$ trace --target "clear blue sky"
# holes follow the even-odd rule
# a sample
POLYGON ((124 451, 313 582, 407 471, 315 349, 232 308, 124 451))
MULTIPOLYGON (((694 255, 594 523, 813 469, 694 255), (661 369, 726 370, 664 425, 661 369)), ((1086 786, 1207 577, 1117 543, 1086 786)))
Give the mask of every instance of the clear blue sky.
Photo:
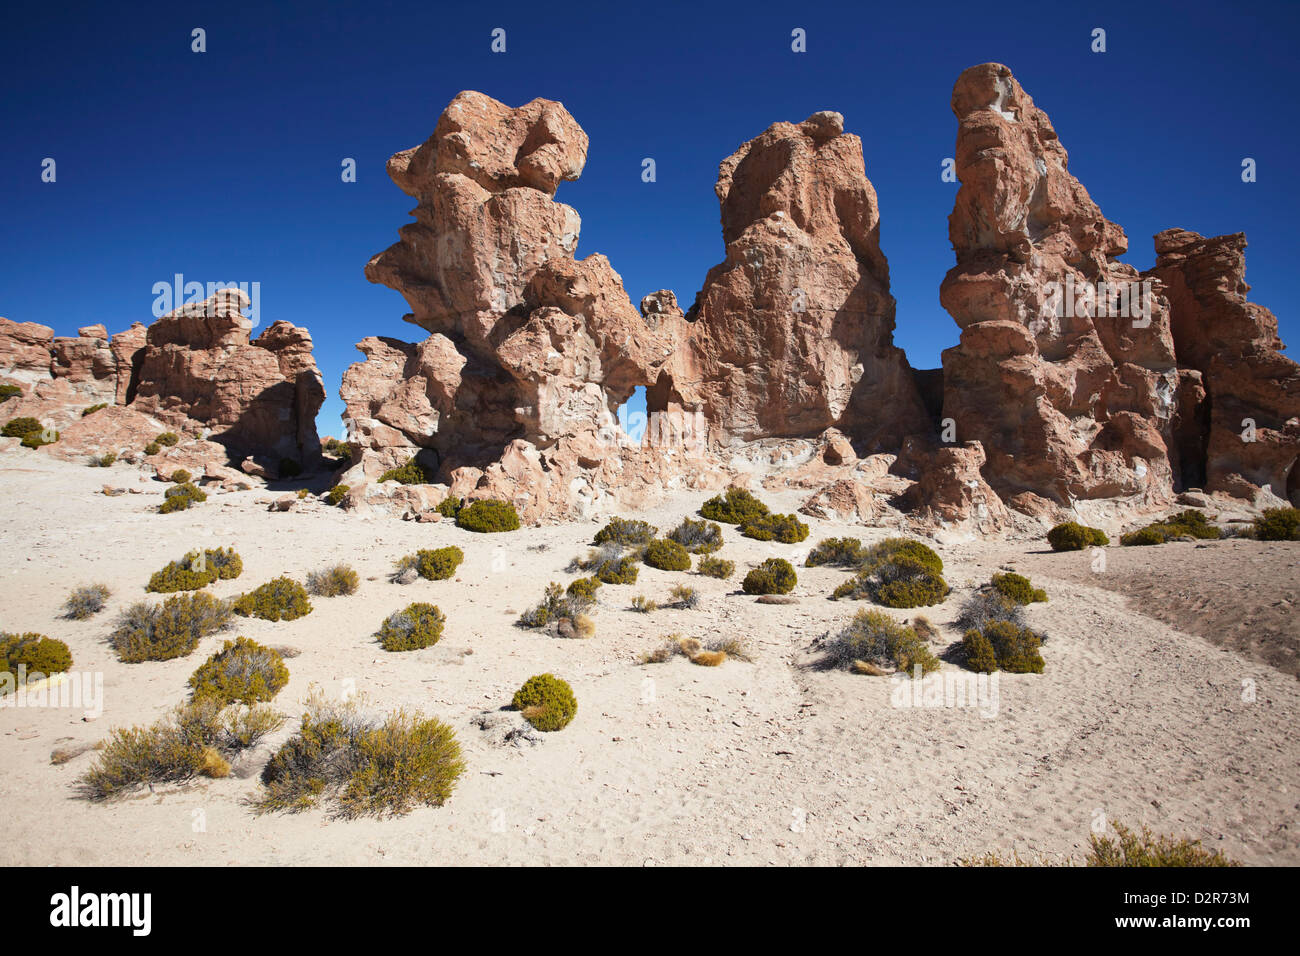
POLYGON ((708 268, 724 256, 714 184, 719 161, 773 122, 833 108, 863 140, 867 172, 881 198, 882 238, 898 303, 898 339, 915 367, 934 367, 959 332, 938 302, 939 282, 953 263, 946 222, 957 186, 940 182, 940 161, 953 154, 952 83, 963 68, 984 61, 1003 61, 1052 119, 1071 157, 1071 170, 1130 238, 1129 263, 1150 267, 1154 232, 1178 225, 1207 235, 1246 231, 1251 297, 1279 314, 1284 340, 1300 341, 1296 311, 1297 231, 1297 5, 1293 3, 1050 3, 1000 8, 968 3, 758 3, 357 3, 191 4, 19 4, 7 9, 1 38, 0 316, 50 325, 61 335, 97 321, 115 331, 152 318, 153 285, 179 272, 192 280, 260 281, 262 324, 282 318, 310 328, 330 396, 318 421, 321 434, 340 434, 338 380, 366 334, 418 338, 399 294, 364 281, 366 259, 393 242, 413 203, 383 173, 388 155, 426 140, 446 104, 461 89, 478 89, 513 106, 539 96, 562 101, 591 137, 589 160, 581 181, 563 184, 557 198, 576 207, 584 223, 578 254, 605 253, 633 299, 669 287, 689 306, 708 268), (1258 182, 1242 184, 1239 164, 1247 155, 1258 161, 1258 182), (807 53, 792 53, 789 35, 796 26, 807 31, 807 53), (1107 30, 1107 53, 1090 52, 1092 28, 1107 30), (490 52, 491 30, 506 29, 507 53, 490 52), (340 162, 357 160, 358 182, 341 183, 340 162), (207 53, 190 52, 194 27, 207 30, 207 53), (641 182, 642 158, 656 159, 658 182, 641 182), (57 182, 40 181, 45 157, 57 161, 57 182))

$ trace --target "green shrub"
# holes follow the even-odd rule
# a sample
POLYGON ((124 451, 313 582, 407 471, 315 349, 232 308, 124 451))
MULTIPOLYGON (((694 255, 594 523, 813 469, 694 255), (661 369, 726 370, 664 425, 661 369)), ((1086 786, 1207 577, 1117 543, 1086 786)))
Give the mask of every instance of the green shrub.
POLYGON ((723 545, 724 541, 720 525, 716 523, 687 517, 669 534, 668 538, 680 544, 690 552, 696 554, 710 554, 720 549, 723 545))
POLYGON ((309 572, 306 579, 306 588, 312 596, 328 597, 350 595, 356 592, 359 586, 359 574, 347 564, 340 563, 318 571, 309 572))
POLYGON ((1187 510, 1121 536, 1121 544, 1125 546, 1148 546, 1162 544, 1172 539, 1185 536, 1200 539, 1217 539, 1221 536, 1218 528, 1209 524, 1205 515, 1201 511, 1187 510))
POLYGON ((24 439, 31 435, 39 435, 43 429, 41 422, 35 418, 23 416, 11 419, 0 429, 0 433, 5 437, 15 437, 24 439))
POLYGON ((464 554, 460 548, 452 546, 435 549, 422 549, 411 555, 406 556, 397 562, 396 568, 399 573, 408 568, 414 568, 420 576, 428 580, 445 580, 451 578, 464 559, 464 554))
POLYGON ((158 445, 169 447, 173 447, 179 443, 179 436, 175 433, 169 431, 165 431, 157 435, 154 440, 158 445))
POLYGON ((864 549, 860 569, 869 572, 903 558, 909 559, 937 575, 941 575, 943 571, 943 563, 939 555, 932 549, 920 541, 892 536, 864 549))
POLYGON ((504 532, 516 530, 520 527, 520 520, 512 503, 490 499, 480 499, 460 508, 456 516, 456 522, 459 527, 470 531, 482 533, 504 532))
POLYGON ((1118 839, 1096 834, 1090 834, 1090 849, 1085 858, 1085 864, 1090 867, 1234 867, 1242 865, 1225 856, 1221 851, 1204 849, 1199 840, 1182 839, 1166 836, 1155 836, 1145 824, 1139 834, 1118 823, 1112 823, 1118 839))
POLYGON ((1108 536, 1099 529, 1086 526, 1073 522, 1066 522, 1054 526, 1047 534, 1047 539, 1053 551, 1075 551, 1095 546, 1103 547, 1109 544, 1108 536))
POLYGON ((202 638, 229 627, 231 611, 228 603, 217 599, 208 593, 200 591, 177 594, 168 598, 160 605, 152 605, 142 602, 135 604, 123 611, 109 640, 120 660, 127 663, 167 660, 191 654, 202 638))
POLYGON ((570 685, 562 679, 547 673, 532 677, 515 693, 511 704, 537 729, 544 732, 558 731, 568 725, 576 714, 578 705, 570 685))
POLYGON ((416 650, 435 645, 443 634, 446 618, 437 606, 417 601, 386 618, 376 635, 384 650, 395 652, 416 650))
POLYGON ((0 386, 0 402, 16 397, 22 394, 22 389, 20 386, 11 384, 4 384, 0 386))
POLYGON ((74 589, 64 603, 63 608, 65 617, 74 620, 84 620, 103 610, 111 593, 110 588, 102 583, 74 589))
POLYGON ((999 668, 1010 673, 1041 673, 1045 667, 1039 650, 1041 642, 1041 637, 1028 628, 1009 621, 994 621, 984 627, 982 633, 992 647, 999 668))
POLYGON ((94 455, 90 456, 89 463, 91 467, 109 467, 117 461, 117 455, 113 452, 108 452, 101 455, 94 455))
POLYGON ((0 695, 15 689, 20 681, 24 683, 67 671, 72 667, 72 657, 68 646, 63 642, 38 633, 30 632, 22 634, 0 633, 0 676, 0 695))
POLYGON ((680 544, 675 541, 667 539, 657 539, 650 542, 645 548, 642 554, 642 559, 646 565, 662 570, 671 571, 688 571, 691 567, 691 560, 690 553, 680 544))
POLYGON ((339 484, 330 488, 326 496, 327 503, 332 506, 338 506, 342 503, 350 489, 348 485, 339 484))
POLYGON ((463 505, 463 499, 458 497, 448 496, 439 503, 436 509, 440 515, 446 518, 455 519, 460 509, 463 505))
POLYGON ((624 546, 633 546, 646 545, 655 539, 658 533, 658 529, 644 521, 615 517, 596 533, 593 543, 596 545, 613 544, 624 546))
POLYGON ((880 667, 892 667, 908 673, 918 664, 924 674, 939 669, 940 663, 912 628, 905 626, 886 613, 864 609, 859 611, 844 629, 826 645, 825 664, 833 666, 850 666, 857 662, 863 662, 880 667))
POLYGON ((382 718, 363 712, 360 699, 337 703, 313 694, 298 732, 271 757, 261 776, 266 791, 256 806, 258 812, 299 812, 329 800, 336 815, 346 818, 403 815, 419 805, 442 806, 450 797, 465 766, 453 729, 445 723, 401 710, 382 718))
POLYGON ((648 614, 656 612, 659 608, 658 603, 654 600, 642 595, 637 595, 632 599, 631 608, 635 612, 648 614))
POLYGON ((1033 587, 1031 581, 1025 576, 1012 572, 1006 573, 996 573, 991 577, 990 585, 993 589, 1022 605, 1039 602, 1044 602, 1048 600, 1045 590, 1033 587))
POLYGON ((525 612, 520 616, 519 624, 524 627, 535 628, 543 627, 553 620, 569 616, 563 585, 552 581, 547 587, 542 601, 532 609, 525 612))
POLYGON ((148 456, 158 455, 161 451, 161 446, 157 441, 152 441, 144 447, 144 454, 148 456))
POLYGON ((807 567, 826 565, 846 567, 860 565, 865 557, 865 553, 861 540, 856 538, 825 538, 810 551, 805 563, 807 567))
POLYGON ((379 482, 395 481, 401 484, 409 485, 434 483, 436 476, 433 471, 422 464, 413 457, 402 466, 388 470, 381 475, 379 482))
POLYGON ((950 590, 941 575, 943 564, 938 554, 921 542, 903 538, 888 538, 864 550, 860 573, 836 588, 831 599, 868 597, 888 607, 905 608, 935 605, 943 601, 950 590))
POLYGON ((282 458, 279 463, 277 471, 280 478, 291 478, 299 476, 302 472, 302 465, 296 460, 288 458, 282 458))
POLYGON ((305 616, 313 610, 305 587, 284 575, 266 583, 236 599, 233 605, 234 612, 242 616, 252 616, 271 621, 292 620, 305 616))
POLYGON ((167 480, 176 484, 183 484, 187 482, 191 482, 193 477, 189 471, 182 468, 178 468, 172 472, 170 476, 167 480))
POLYGON ((736 524, 770 513, 768 507, 748 491, 734 486, 727 489, 724 494, 707 500, 700 509, 700 513, 703 518, 723 523, 736 524))
POLYGON ((674 605, 683 609, 694 609, 698 607, 700 599, 698 591, 694 588, 684 585, 675 585, 670 592, 670 596, 674 605))
POLYGON ((60 433, 52 429, 46 429, 36 433, 28 435, 22 438, 20 444, 24 447, 35 449, 58 441, 60 437, 60 433))
POLYGON ((595 576, 600 582, 608 584, 631 584, 636 582, 639 572, 639 568, 635 558, 629 555, 617 559, 603 562, 595 572, 595 576))
POLYGON ((987 673, 991 673, 996 670, 998 666, 996 654, 992 645, 980 630, 972 629, 966 631, 963 637, 961 650, 965 666, 972 671, 987 673))
POLYGON ((92 405, 82 410, 81 416, 85 417, 106 407, 109 404, 105 402, 92 405))
POLYGON ((1023 627, 1024 621, 1021 605, 1011 598, 989 586, 980 589, 967 598, 963 604, 955 621, 956 625, 964 630, 982 630, 990 623, 997 621, 1007 621, 1023 627))
POLYGON ((797 577, 794 568, 787 560, 779 558, 769 558, 760 565, 748 572, 742 583, 744 593, 752 595, 779 594, 789 593, 797 583, 797 577))
POLYGON ((224 707, 215 700, 203 699, 181 706, 151 726, 114 730, 105 744, 95 764, 78 782, 82 795, 93 801, 109 800, 143 785, 180 782, 199 776, 222 777, 230 772, 229 758, 256 745, 261 739, 281 727, 284 718, 265 705, 224 707))
POLYGON ((331 437, 328 437, 322 444, 322 451, 327 455, 336 459, 347 460, 351 460, 351 450, 349 444, 345 441, 331 437))
POLYGON ((1266 508, 1260 517, 1256 518, 1253 524, 1254 536, 1259 540, 1300 540, 1300 509, 1293 507, 1266 508))
POLYGON ((566 608, 567 613, 563 616, 572 617, 588 610, 595 605, 597 598, 597 591, 601 586, 602 582, 598 579, 593 577, 583 577, 576 579, 569 584, 565 592, 566 608))
POLYGON ((696 566, 696 571, 702 575, 720 579, 727 579, 735 572, 735 565, 733 561, 709 556, 704 556, 699 559, 696 566))
POLYGON ((232 549, 219 548, 187 553, 183 558, 172 562, 153 574, 146 588, 151 593, 170 593, 186 590, 198 590, 219 579, 233 579, 238 577, 243 571, 242 558, 232 549))
POLYGON ((799 521, 794 514, 769 514, 748 519, 738 527, 742 536, 758 540, 776 540, 787 544, 800 542, 806 539, 809 533, 808 525, 799 521))
POLYGON ((207 494, 189 482, 172 485, 165 493, 164 501, 159 508, 159 513, 165 514, 189 509, 193 504, 207 501, 207 494))
POLYGON ((194 700, 209 699, 223 705, 235 703, 252 704, 271 700, 288 682, 289 672, 279 652, 241 636, 234 641, 227 641, 221 650, 213 655, 196 670, 188 682, 194 700))

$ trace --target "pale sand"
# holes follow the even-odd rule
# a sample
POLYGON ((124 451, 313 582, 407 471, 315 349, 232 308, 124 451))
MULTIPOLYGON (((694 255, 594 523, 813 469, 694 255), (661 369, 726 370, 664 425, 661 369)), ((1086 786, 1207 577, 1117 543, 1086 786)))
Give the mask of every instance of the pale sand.
MULTIPOLYGON (((728 526, 722 556, 738 562, 732 582, 642 568, 637 585, 602 587, 592 640, 566 640, 516 628, 514 621, 587 545, 598 522, 477 536, 449 525, 357 518, 326 507, 312 513, 267 513, 264 491, 215 496, 189 513, 152 514, 164 488, 125 466, 95 470, 14 451, 0 455, 0 501, 4 502, 3 630, 40 631, 70 644, 77 669, 104 672, 105 713, 92 723, 65 709, 0 709, 0 811, 6 823, 0 864, 942 864, 995 849, 1060 860, 1081 855, 1096 815, 1196 838, 1247 863, 1300 864, 1300 746, 1295 739, 1300 683, 1267 664, 1174 629, 1129 607, 1114 578, 1097 587, 1085 554, 1045 554, 1042 543, 971 543, 940 547, 954 594, 941 606, 923 610, 949 643, 960 636, 946 625, 969 589, 1009 562, 1047 589, 1052 601, 1029 608, 1029 621, 1049 634, 1043 675, 1000 675, 1000 712, 986 720, 974 709, 895 708, 889 680, 811 669, 811 643, 868 604, 825 600, 845 571, 799 568, 798 605, 762 606, 737 591, 746 567, 770 555, 797 556, 824 536, 848 534, 876 541, 888 532, 816 520, 804 546, 770 545, 741 538, 728 526), (318 812, 255 817, 243 802, 258 791, 255 760, 237 769, 245 776, 149 790, 105 806, 78 800, 73 785, 94 755, 51 766, 55 746, 96 742, 114 726, 149 722, 185 699, 185 681, 202 660, 234 634, 301 649, 275 705, 295 718, 311 683, 338 694, 348 679, 377 706, 413 706, 454 725, 469 766, 448 804, 394 819, 342 822, 318 812), (289 624, 240 619, 236 630, 206 639, 190 657, 163 663, 119 664, 104 640, 116 611, 141 598, 151 572, 197 546, 235 545, 245 561, 244 575, 212 589, 231 596, 282 573, 297 577, 337 560, 352 563, 364 580, 357 596, 316 600, 313 614, 289 624), (524 679, 546 670, 568 679, 581 704, 573 724, 531 749, 495 746, 471 721, 477 712, 506 705, 524 679), (634 658, 670 631, 702 637, 733 633, 750 638, 755 663, 637 665, 634 658), (370 635, 387 614, 415 600, 433 601, 449 616, 445 638, 434 648, 399 655, 380 651, 370 635), (456 580, 396 586, 386 576, 393 560, 416 549, 455 543, 467 554, 456 580), (115 589, 108 611, 85 623, 57 616, 70 587, 100 581, 115 589), (690 583, 705 596, 700 609, 638 614, 627 608, 636 593, 664 600, 673 583, 690 583), (147 494, 109 498, 95 492, 105 482, 147 488, 147 494), (1242 700, 1245 680, 1255 681, 1255 701, 1242 700)), ((1296 601, 1300 546, 1226 541, 1196 555, 1272 555, 1252 568, 1257 586, 1277 593, 1241 592, 1241 615, 1256 601, 1296 601)), ((1109 552, 1110 573, 1213 574, 1216 561, 1186 562, 1193 544, 1109 552)), ((686 493, 642 516, 666 530, 699 506, 705 495, 686 493)), ((791 511, 798 496, 764 495, 774 506, 791 511)), ((1217 587, 1204 592, 1222 602, 1237 592, 1217 587)))

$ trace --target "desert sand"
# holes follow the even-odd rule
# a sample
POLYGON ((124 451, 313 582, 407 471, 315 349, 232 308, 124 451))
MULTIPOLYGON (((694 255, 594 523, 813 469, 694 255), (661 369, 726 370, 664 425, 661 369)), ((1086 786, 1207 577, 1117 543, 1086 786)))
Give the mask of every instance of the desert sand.
MULTIPOLYGON (((832 534, 879 540, 893 531, 810 519, 809 541, 785 546, 744 539, 728 526, 721 555, 738 563, 729 582, 642 567, 637 584, 600 588, 594 638, 568 640, 515 627, 517 619, 586 547, 602 521, 573 522, 490 536, 379 515, 363 517, 311 502, 301 511, 269 513, 267 490, 215 494, 187 513, 156 515, 165 485, 124 464, 96 470, 21 451, 0 454, 0 496, 5 502, 2 629, 41 632, 69 643, 77 671, 103 672, 104 708, 97 720, 63 708, 0 708, 0 812, 8 822, 0 865, 481 864, 594 864, 631 865, 947 864, 994 849, 1060 862, 1080 857, 1101 818, 1192 837, 1247 864, 1300 864, 1300 746, 1295 737, 1300 701, 1296 664, 1300 545, 1234 540, 1108 551, 1107 571, 1093 572, 1087 552, 1052 554, 1041 540, 937 544, 953 595, 925 613, 942 635, 935 650, 961 637, 950 624, 963 597, 1000 568, 1013 567, 1047 590, 1051 601, 1027 608, 1030 625, 1047 632, 1043 675, 1001 675, 996 716, 975 708, 893 707, 890 679, 817 669, 814 643, 868 604, 826 600, 846 571, 798 567, 797 604, 764 605, 738 591, 745 569, 772 555, 800 562, 810 546, 832 534), (312 684, 333 695, 353 688, 383 710, 406 705, 452 724, 469 765, 448 804, 389 819, 338 820, 321 811, 255 816, 247 804, 269 753, 295 730, 295 719, 236 765, 232 777, 153 788, 102 806, 79 798, 74 783, 95 755, 52 766, 54 748, 99 742, 113 727, 149 723, 186 698, 185 682, 200 662, 235 634, 299 650, 275 706, 294 719, 312 684), (363 578, 353 597, 314 598, 314 613, 286 624, 238 617, 235 629, 207 639, 189 657, 165 662, 120 664, 105 641, 117 611, 142 598, 150 573, 195 547, 235 546, 245 573, 210 590, 229 597, 283 573, 297 578, 336 561, 349 562, 363 578), (547 670, 571 682, 580 705, 573 723, 520 749, 477 727, 475 716, 504 707, 524 679, 547 670), (440 644, 414 653, 385 653, 372 636, 385 616, 415 600, 437 603, 449 620, 440 644), (670 631, 703 638, 734 634, 748 639, 754 662, 637 664, 670 631), (390 583, 392 562, 417 548, 460 545, 467 558, 452 581, 390 583), (58 617, 69 589, 96 581, 114 589, 108 610, 83 623, 58 617), (678 582, 700 589, 700 608, 639 614, 629 608, 637 593, 663 601, 678 582), (98 493, 105 481, 143 490, 110 498, 98 493)), ((639 516, 667 530, 699 507, 705 493, 681 493, 639 516)), ((794 510, 797 495, 764 494, 778 510, 794 510)))

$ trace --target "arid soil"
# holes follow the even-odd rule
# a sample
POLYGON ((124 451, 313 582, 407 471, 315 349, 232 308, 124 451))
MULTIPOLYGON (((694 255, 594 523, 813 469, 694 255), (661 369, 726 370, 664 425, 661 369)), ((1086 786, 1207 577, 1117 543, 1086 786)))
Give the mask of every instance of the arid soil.
MULTIPOLYGON (((1093 572, 1088 553, 1051 554, 1040 542, 939 544, 953 595, 925 613, 942 635, 935 652, 961 636, 951 623, 963 598, 999 568, 1013 566, 1047 590, 1051 601, 1028 608, 1029 621, 1048 634, 1042 675, 1000 675, 995 708, 895 706, 892 679, 816 668, 816 639, 841 627, 862 604, 826 600, 844 570, 799 567, 798 604, 760 605, 737 587, 746 568, 772 555, 800 558, 821 537, 848 534, 876 541, 889 531, 817 520, 803 545, 774 545, 742 538, 728 526, 722 556, 738 563, 730 582, 643 567, 636 585, 602 587, 593 639, 567 640, 515 627, 517 618, 587 545, 600 524, 586 521, 478 536, 452 526, 353 516, 321 505, 290 513, 267 512, 268 492, 217 493, 188 513, 157 515, 164 486, 123 465, 94 470, 23 451, 0 453, 0 495, 6 503, 1 628, 57 636, 71 646, 77 670, 104 674, 104 711, 95 721, 67 709, 0 708, 0 812, 7 822, 2 864, 946 864, 993 849, 1057 861, 1080 858, 1094 826, 1113 820, 1195 838, 1248 864, 1300 864, 1296 591, 1300 545, 1233 541, 1108 550, 1106 571, 1093 572), (102 740, 112 727, 150 722, 186 698, 185 681, 202 660, 235 634, 299 650, 275 705, 294 718, 312 684, 332 695, 352 686, 378 708, 412 707, 450 722, 463 745, 468 768, 449 803, 393 819, 334 820, 322 811, 256 816, 247 804, 271 749, 294 732, 293 720, 224 779, 155 788, 103 806, 78 798, 75 783, 95 754, 51 766, 52 749, 102 740), (182 660, 127 665, 104 643, 114 614, 146 594, 148 575, 193 547, 233 545, 245 560, 242 578, 213 585, 216 595, 235 595, 281 573, 297 577, 336 561, 350 562, 363 577, 356 596, 314 600, 314 613, 286 624, 244 619, 182 660), (502 745, 475 724, 476 715, 504 707, 524 679, 547 670, 570 681, 580 702, 576 720, 531 748, 502 745), (395 655, 379 649, 372 634, 386 615, 417 599, 435 602, 449 617, 444 638, 433 648, 395 655), (748 641, 754 662, 637 664, 669 632, 705 638, 732 634, 748 641), (460 545, 467 557, 454 580, 397 585, 386 577, 394 560, 415 548, 460 545), (86 622, 63 621, 58 609, 70 588, 100 580, 115 590, 107 611, 86 622), (631 611, 637 593, 663 601, 678 582, 697 587, 704 598, 697 610, 631 611), (97 491, 105 481, 145 489, 142 494, 105 497, 97 491)), ((667 530, 700 506, 705 494, 683 493, 642 517, 667 530)), ((779 510, 792 510, 798 496, 764 495, 779 510)))

